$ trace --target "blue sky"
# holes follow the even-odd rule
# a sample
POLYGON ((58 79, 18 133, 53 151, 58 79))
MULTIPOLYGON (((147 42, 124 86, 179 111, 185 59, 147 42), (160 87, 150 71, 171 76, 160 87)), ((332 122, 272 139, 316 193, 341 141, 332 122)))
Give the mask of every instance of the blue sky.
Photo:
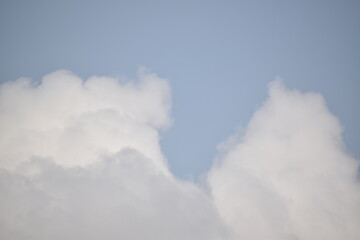
POLYGON ((278 76, 282 77, 287 87, 307 91, 320 92, 325 98, 330 109, 340 120, 344 128, 344 138, 350 153, 359 158, 360 126, 360 110, 357 105, 360 101, 360 5, 357 1, 167 1, 2 1, 0 6, 0 81, 12 80, 25 76, 38 79, 44 75, 59 69, 68 69, 84 78, 94 75, 135 77, 138 66, 145 65, 160 76, 168 79, 172 89, 173 106, 172 110, 173 126, 163 133, 161 145, 174 174, 181 177, 198 176, 209 169, 217 152, 216 146, 234 132, 238 126, 245 127, 255 111, 267 97, 267 84, 278 76))

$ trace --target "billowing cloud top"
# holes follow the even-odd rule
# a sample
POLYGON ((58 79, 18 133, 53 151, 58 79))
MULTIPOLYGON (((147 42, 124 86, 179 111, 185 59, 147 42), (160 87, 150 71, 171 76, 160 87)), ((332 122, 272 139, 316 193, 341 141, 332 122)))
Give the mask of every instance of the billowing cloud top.
POLYGON ((269 87, 269 97, 252 118, 242 136, 231 137, 225 149, 207 175, 208 192, 193 183, 177 179, 170 173, 160 148, 158 130, 170 125, 170 90, 166 80, 140 69, 137 82, 96 76, 84 81, 68 71, 58 71, 46 76, 38 83, 25 78, 1 84, 0 91, 0 239, 179 239, 305 239, 360 239, 360 186, 356 177, 358 162, 347 155, 344 150, 339 122, 327 109, 324 99, 317 93, 303 93, 285 88, 280 81, 273 81, 269 87))
POLYGON ((170 94, 169 87, 166 81, 151 73, 147 73, 145 69, 139 69, 139 81, 136 83, 113 78, 99 77, 93 77, 84 81, 70 72, 62 70, 46 76, 38 83, 25 78, 2 85, 1 90, 0 108, 1 116, 0 129, 1 135, 0 150, 1 166, 10 168, 33 157, 50 158, 57 163, 63 166, 83 166, 95 162, 99 155, 117 152, 122 149, 127 147, 136 149, 154 162, 165 171, 164 160, 160 150, 157 128, 166 127, 170 122, 169 116, 170 104, 170 94))

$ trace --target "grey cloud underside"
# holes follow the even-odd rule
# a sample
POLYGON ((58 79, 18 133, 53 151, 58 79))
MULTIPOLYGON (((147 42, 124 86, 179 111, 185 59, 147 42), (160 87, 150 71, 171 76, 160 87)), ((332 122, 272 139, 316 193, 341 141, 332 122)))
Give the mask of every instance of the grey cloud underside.
POLYGON ((179 181, 161 173, 142 155, 133 149, 125 149, 119 153, 109 157, 90 167, 65 169, 49 160, 33 160, 22 167, 21 171, 37 168, 40 173, 30 178, 25 177, 20 174, 1 171, 1 221, 1 239, 128 239, 221 239, 225 234, 225 228, 209 198, 198 188, 188 183, 179 181))
POLYGON ((222 144, 223 151, 207 174, 208 191, 193 183, 177 179, 171 174, 160 148, 158 130, 170 126, 170 90, 167 81, 143 69, 139 73, 139 81, 133 82, 122 79, 94 77, 85 81, 66 71, 59 71, 46 76, 37 84, 26 78, 3 84, 0 88, 1 135, 0 140, 0 239, 226 239, 351 239, 360 239, 360 188, 357 176, 358 162, 346 154, 341 137, 341 127, 337 119, 329 111, 321 95, 314 93, 303 93, 285 88, 280 81, 275 81, 269 85, 269 97, 254 115, 242 136, 233 136, 222 144))

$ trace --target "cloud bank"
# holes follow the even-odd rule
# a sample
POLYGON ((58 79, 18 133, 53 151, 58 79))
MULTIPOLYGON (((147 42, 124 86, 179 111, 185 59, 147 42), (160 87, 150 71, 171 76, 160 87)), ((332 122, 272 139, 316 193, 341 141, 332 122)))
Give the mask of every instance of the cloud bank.
POLYGON ((360 188, 357 176, 358 161, 347 155, 341 137, 341 127, 335 116, 330 113, 321 95, 314 93, 303 93, 285 88, 280 81, 273 81, 269 87, 269 97, 254 115, 242 136, 235 135, 223 144, 223 150, 207 174, 207 190, 203 189, 194 183, 176 179, 169 170, 159 144, 159 130, 170 125, 171 92, 167 81, 141 68, 136 81, 116 78, 94 77, 84 80, 67 71, 58 71, 46 76, 39 82, 23 78, 2 84, 0 90, 0 239, 7 239, 230 239, 355 239, 360 239, 360 188))

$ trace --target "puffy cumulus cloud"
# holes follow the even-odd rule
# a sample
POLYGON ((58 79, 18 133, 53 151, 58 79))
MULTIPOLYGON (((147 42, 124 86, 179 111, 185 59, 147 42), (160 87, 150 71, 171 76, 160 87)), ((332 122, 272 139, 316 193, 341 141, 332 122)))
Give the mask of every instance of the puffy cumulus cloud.
POLYGON ((0 90, 1 137, 0 141, 0 239, 17 239, 142 239, 225 239, 227 232, 210 198, 195 184, 175 179, 170 173, 159 146, 159 129, 169 125, 170 92, 167 81, 141 69, 138 81, 99 77, 93 77, 85 81, 67 71, 58 71, 46 76, 38 83, 27 79, 21 79, 3 84, 0 90))
POLYGON ((304 239, 308 240, 323 239, 329 240, 334 239, 360 239, 360 186, 356 176, 358 162, 347 155, 344 149, 341 137, 341 127, 337 119, 329 112, 321 95, 314 93, 303 93, 286 89, 279 80, 271 83, 269 89, 269 97, 260 109, 255 113, 242 137, 231 137, 227 144, 223 145, 226 150, 216 162, 207 176, 214 202, 227 225, 231 228, 237 239, 304 239))
POLYGON ((285 89, 280 82, 273 82, 270 87, 270 97, 255 114, 242 136, 233 136, 222 146, 223 152, 207 175, 208 191, 191 182, 176 179, 169 170, 159 144, 159 130, 169 126, 170 92, 167 81, 141 68, 136 81, 122 79, 95 77, 84 80, 67 71, 58 71, 46 76, 39 83, 25 78, 2 84, 0 90, 0 239, 18 240, 27 239, 157 239, 222 239, 284 239, 360 239, 360 191, 357 173, 358 162, 347 155, 342 144, 341 129, 337 119, 328 111, 321 96, 313 93, 304 94, 285 89))
POLYGON ((3 84, 0 89, 0 111, 1 115, 0 126, 0 156, 1 166, 10 169, 34 156, 44 158, 50 158, 59 164, 67 167, 78 166, 84 166, 95 162, 99 155, 117 152, 123 148, 130 147, 136 149, 157 164, 162 170, 166 171, 164 158, 160 152, 158 129, 169 125, 170 93, 167 82, 144 69, 140 69, 138 83, 121 79, 101 77, 92 77, 85 81, 65 70, 55 72, 46 76, 39 82, 23 78, 3 84))

